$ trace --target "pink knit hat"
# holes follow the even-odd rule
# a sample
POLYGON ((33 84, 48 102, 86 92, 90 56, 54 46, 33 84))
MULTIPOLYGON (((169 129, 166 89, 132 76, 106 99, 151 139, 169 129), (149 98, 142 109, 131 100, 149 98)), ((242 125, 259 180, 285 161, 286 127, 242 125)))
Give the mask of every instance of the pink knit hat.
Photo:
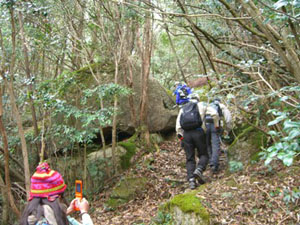
POLYGON ((53 201, 60 194, 64 192, 67 186, 66 185, 61 175, 57 171, 51 170, 48 164, 44 162, 44 163, 39 164, 39 165, 36 169, 36 171, 31 178, 31 181, 30 200, 35 197, 46 198, 53 201))

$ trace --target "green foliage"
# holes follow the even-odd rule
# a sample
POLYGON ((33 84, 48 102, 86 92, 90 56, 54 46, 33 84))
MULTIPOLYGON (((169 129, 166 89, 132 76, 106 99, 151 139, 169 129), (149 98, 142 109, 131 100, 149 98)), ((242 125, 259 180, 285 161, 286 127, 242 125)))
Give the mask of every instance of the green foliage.
POLYGON ((165 213, 161 211, 158 211, 158 213, 156 217, 154 218, 150 224, 151 225, 172 225, 173 223, 172 215, 168 213, 165 213))
POLYGON ((296 188, 292 189, 294 190, 290 190, 289 188, 285 188, 283 191, 283 199, 286 204, 292 203, 296 203, 296 201, 300 199, 300 187, 296 188))
POLYGON ((294 160, 300 153, 300 122, 298 118, 299 114, 300 104, 292 104, 295 102, 290 100, 290 99, 295 97, 299 99, 300 95, 300 86, 286 86, 277 91, 270 92, 268 96, 275 99, 271 105, 275 107, 267 111, 268 114, 272 114, 274 119, 268 122, 268 126, 272 128, 268 133, 275 140, 273 144, 258 154, 265 160, 265 165, 269 165, 271 161, 277 158, 283 162, 287 166, 291 166, 294 160))
POLYGON ((282 112, 273 109, 268 111, 273 113, 273 115, 278 116, 274 120, 269 122, 268 125, 271 126, 283 122, 283 127, 282 131, 277 131, 273 130, 269 131, 269 134, 276 138, 280 140, 271 146, 259 154, 265 159, 265 164, 267 165, 276 157, 282 161, 284 165, 289 166, 293 164, 294 158, 300 154, 300 121, 292 121, 288 116, 288 112, 282 112))
POLYGON ((243 164, 242 162, 234 161, 230 161, 229 164, 229 168, 230 172, 234 173, 235 172, 242 171, 243 169, 243 164))
POLYGON ((38 86, 36 104, 43 105, 44 110, 50 112, 51 118, 56 118, 49 129, 49 132, 54 139, 61 145, 67 145, 66 141, 64 137, 68 137, 68 141, 70 145, 77 143, 90 143, 97 135, 99 125, 103 127, 110 126, 112 122, 112 117, 116 112, 111 105, 113 100, 113 96, 118 96, 120 97, 128 95, 131 91, 129 89, 119 85, 111 83, 97 86, 93 88, 82 89, 80 101, 76 103, 74 102, 75 93, 71 94, 67 91, 76 86, 77 82, 74 76, 67 75, 69 76, 64 76, 65 80, 60 78, 53 80, 47 80, 43 82, 38 86), (89 105, 92 100, 98 102, 99 108, 93 108, 89 105), (100 99, 102 99, 107 106, 103 108, 100 108, 100 99), (74 97, 70 98, 65 97, 67 94, 74 97), (76 124, 80 124, 80 126, 76 126, 76 124))

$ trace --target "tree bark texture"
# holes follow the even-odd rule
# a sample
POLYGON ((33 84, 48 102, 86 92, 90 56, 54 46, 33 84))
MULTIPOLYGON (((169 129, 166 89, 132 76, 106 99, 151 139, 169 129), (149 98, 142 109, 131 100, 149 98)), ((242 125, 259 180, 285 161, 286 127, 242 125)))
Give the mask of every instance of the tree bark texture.
POLYGON ((279 35, 274 29, 271 25, 265 24, 264 24, 262 16, 259 9, 256 7, 252 0, 247 0, 247 2, 243 0, 239 0, 239 1, 244 8, 254 20, 270 42, 274 49, 277 51, 285 65, 290 73, 294 75, 298 82, 300 82, 300 63, 299 59, 297 55, 290 45, 288 44, 286 39, 284 37, 280 37, 279 35), (278 39, 282 41, 284 46, 281 45, 278 41, 278 39), (285 47, 286 51, 282 48, 285 47))
MULTIPOLYGON (((148 89, 148 83, 150 72, 151 57, 152 51, 152 28, 151 17, 150 13, 147 13, 146 16, 143 35, 144 33, 144 40, 141 53, 142 53, 142 80, 141 78, 142 86, 142 92, 140 108, 140 117, 142 132, 144 136, 145 140, 147 146, 150 147, 150 135, 148 127, 147 114, 148 89)), ((152 2, 149 0, 148 3, 152 2)))
POLYGON ((20 217, 20 212, 16 206, 15 201, 11 192, 11 183, 9 171, 9 155, 8 142, 4 124, 3 123, 3 114, 2 95, 2 88, 0 88, 0 131, 2 138, 4 152, 5 170, 5 176, 6 190, 7 196, 9 200, 10 205, 13 211, 17 216, 19 219, 20 217))
POLYGON ((8 81, 4 75, 4 73, 2 77, 7 88, 9 93, 10 101, 14 116, 16 120, 18 128, 19 135, 21 140, 22 151, 24 167, 25 184, 27 195, 28 199, 29 198, 30 186, 30 173, 28 157, 28 152, 23 128, 22 121, 19 111, 17 107, 13 89, 13 82, 14 70, 16 58, 16 30, 15 25, 14 10, 11 6, 10 9, 10 18, 12 29, 11 37, 12 49, 12 53, 9 72, 10 72, 10 80, 8 81))

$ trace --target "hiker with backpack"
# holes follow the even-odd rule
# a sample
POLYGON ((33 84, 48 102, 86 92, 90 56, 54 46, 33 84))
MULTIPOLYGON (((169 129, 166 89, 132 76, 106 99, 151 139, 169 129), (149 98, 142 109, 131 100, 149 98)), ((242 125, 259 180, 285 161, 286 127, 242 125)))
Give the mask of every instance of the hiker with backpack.
POLYGON ((213 173, 218 173, 219 169, 219 165, 220 143, 220 139, 223 131, 223 127, 225 124, 225 130, 228 134, 231 129, 232 129, 231 120, 231 114, 227 107, 224 104, 220 103, 220 99, 216 98, 210 104, 211 107, 215 109, 218 113, 219 118, 218 125, 216 126, 213 119, 210 115, 205 115, 206 136, 207 148, 209 156, 209 165, 212 170, 213 173))
POLYGON ((47 163, 41 163, 36 169, 36 171, 31 178, 31 184, 30 197, 28 203, 23 212, 22 216, 20 220, 20 225, 82 225, 94 225, 89 214, 88 215, 89 206, 88 202, 84 197, 80 202, 78 199, 74 199, 68 208, 63 197, 64 192, 67 187, 61 175, 56 171, 51 169, 47 163), (80 211, 80 215, 82 220, 82 224, 68 215, 75 211, 75 204, 77 205, 80 211))
POLYGON ((186 83, 175 82, 175 92, 174 90, 173 94, 176 95, 176 104, 180 106, 186 103, 190 100, 188 96, 192 93, 192 89, 185 84, 186 83))
POLYGON ((197 186, 196 179, 200 185, 205 183, 203 173, 206 168, 208 161, 208 154, 206 146, 206 137, 203 125, 205 115, 210 115, 217 124, 219 119, 217 112, 207 104, 202 102, 199 102, 199 98, 197 94, 192 94, 190 97, 191 99, 189 103, 187 103, 181 108, 177 117, 176 126, 176 132, 179 138, 183 135, 182 140, 184 144, 184 148, 186 156, 187 179, 189 183, 189 188, 194 190, 197 186), (197 155, 198 161, 197 166, 196 163, 195 155, 197 155), (194 150, 197 149, 197 151, 194 150))

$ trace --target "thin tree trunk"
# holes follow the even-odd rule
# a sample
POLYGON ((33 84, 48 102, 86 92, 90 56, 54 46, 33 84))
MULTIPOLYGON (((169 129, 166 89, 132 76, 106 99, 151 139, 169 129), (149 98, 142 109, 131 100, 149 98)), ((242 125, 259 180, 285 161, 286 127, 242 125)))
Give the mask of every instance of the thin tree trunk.
MULTIPOLYGON (((10 178, 15 181, 19 182, 24 183, 24 176, 20 174, 20 172, 12 167, 9 167, 10 178)), ((0 160, 0 170, 4 172, 5 172, 5 164, 4 162, 0 160)))
POLYGON ((17 107, 15 98, 13 90, 13 79, 14 71, 16 56, 16 31, 15 26, 14 11, 12 7, 10 7, 11 24, 12 28, 11 36, 12 42, 12 53, 10 65, 10 74, 11 78, 10 81, 7 81, 6 77, 2 77, 4 81, 6 86, 7 86, 10 99, 11 106, 17 123, 19 135, 21 140, 22 151, 24 166, 25 186, 26 188, 27 198, 29 198, 30 186, 30 173, 28 157, 28 152, 23 128, 22 123, 21 117, 19 111, 17 107))
MULTIPOLYGON (((23 19, 21 11, 19 11, 19 17, 20 31, 23 48, 23 52, 25 64, 25 70, 27 78, 28 79, 30 80, 31 79, 31 75, 29 61, 27 45, 25 36, 23 23, 23 19)), ((32 116, 34 128, 35 137, 39 136, 38 135, 38 127, 37 122, 35 109, 34 104, 34 102, 31 96, 32 96, 33 92, 33 87, 30 81, 30 83, 28 86, 30 96, 29 97, 29 101, 31 109, 32 116)))
POLYGON ((174 46, 173 42, 171 38, 167 24, 165 24, 165 29, 168 36, 168 38, 170 42, 171 48, 174 54, 176 60, 177 66, 181 74, 182 78, 186 84, 187 83, 188 83, 184 73, 183 70, 183 69, 178 56, 176 52, 176 50, 174 46))
MULTIPOLYGON (((20 31, 23 48, 23 52, 25 64, 25 72, 28 80, 30 81, 28 85, 28 98, 31 112, 35 138, 37 137, 39 133, 38 128, 36 113, 35 107, 34 105, 34 101, 32 97, 32 96, 34 93, 33 84, 32 86, 31 79, 31 74, 29 62, 28 51, 25 34, 24 30, 23 17, 21 11, 19 11, 19 17, 20 31)), ((36 150, 37 152, 35 157, 37 162, 39 161, 39 152, 40 144, 37 144, 37 148, 36 150)))
MULTIPOLYGON (((24 170, 24 168, 22 164, 23 163, 20 163, 18 159, 13 157, 9 151, 9 156, 11 160, 12 160, 14 164, 12 165, 17 166, 22 170, 24 170)), ((0 147, 0 151, 4 154, 4 150, 0 147)))
POLYGON ((288 70, 292 73, 299 83, 300 81, 300 63, 299 59, 297 55, 291 47, 284 38, 280 38, 280 37, 274 30, 270 25, 265 25, 261 17, 261 14, 259 10, 252 1, 253 0, 247 0, 247 4, 244 0, 239 0, 239 1, 247 12, 248 12, 253 19, 257 24, 258 26, 266 36, 266 37, 274 48, 277 51, 288 70), (285 45, 285 47, 287 51, 285 52, 280 44, 277 40, 279 38, 285 45), (291 57, 287 57, 287 52, 288 54, 291 57))
POLYGON ((207 75, 207 72, 204 60, 203 59, 199 50, 196 45, 192 40, 191 42, 195 49, 198 55, 202 65, 204 73, 205 74, 207 75))
POLYGON ((3 201, 2 204, 2 224, 4 225, 8 225, 9 217, 9 203, 7 193, 7 188, 2 177, 2 175, 0 172, 0 181, 1 193, 3 198, 2 201, 3 201))
MULTIPOLYGON (((137 124, 136 111, 135 111, 133 95, 131 93, 128 98, 130 109, 131 116, 135 130, 137 128, 137 124)), ((127 83, 127 86, 132 89, 133 87, 133 75, 132 66, 131 62, 128 62, 129 79, 130 80, 126 79, 127 83)))
MULTIPOLYGON (((112 123, 112 159, 114 174, 117 170, 116 169, 116 162, 115 153, 116 149, 117 135, 117 113, 118 99, 117 95, 114 95, 114 108, 113 113, 114 111, 112 123)), ((116 85, 118 82, 118 66, 119 68, 118 62, 118 58, 119 57, 115 56, 115 77, 114 81, 116 85)))
MULTIPOLYGON (((152 49, 152 33, 151 20, 150 13, 147 13, 146 16, 147 17, 145 22, 144 29, 144 43, 142 47, 142 81, 141 79, 142 85, 142 95, 140 109, 141 131, 144 136, 144 139, 148 148, 151 144, 150 139, 150 135, 149 131, 147 118, 148 118, 147 112, 148 104, 147 105, 148 97, 148 83, 150 72, 151 57, 152 49)), ((149 0, 146 2, 151 3, 151 0, 149 0)))
POLYGON ((10 205, 13 211, 17 216, 19 219, 21 215, 19 210, 18 209, 15 204, 15 201, 11 192, 11 183, 9 171, 9 153, 7 137, 4 125, 3 124, 3 118, 2 120, 3 114, 2 95, 2 86, 0 89, 0 131, 2 138, 4 152, 5 170, 5 176, 6 190, 7 196, 9 200, 10 205))
POLYGON ((84 148, 83 163, 83 183, 85 186, 87 190, 89 188, 86 186, 87 184, 87 143, 84 144, 84 148))
POLYGON ((22 151, 24 167, 25 185, 27 196, 29 199, 30 183, 30 171, 29 166, 28 153, 26 141, 22 123, 22 120, 18 109, 16 105, 16 101, 13 91, 12 79, 9 83, 6 79, 5 82, 8 87, 9 97, 10 95, 11 106, 13 110, 13 113, 17 123, 18 128, 19 136, 21 140, 22 151))
MULTIPOLYGON (((288 18, 288 22, 292 32, 296 41, 296 45, 298 48, 299 50, 300 46, 300 41, 299 36, 297 31, 297 27, 299 26, 298 24, 294 24, 291 19, 292 18, 288 18)), ((286 7, 282 7, 282 11, 285 13, 287 13, 286 7)))

